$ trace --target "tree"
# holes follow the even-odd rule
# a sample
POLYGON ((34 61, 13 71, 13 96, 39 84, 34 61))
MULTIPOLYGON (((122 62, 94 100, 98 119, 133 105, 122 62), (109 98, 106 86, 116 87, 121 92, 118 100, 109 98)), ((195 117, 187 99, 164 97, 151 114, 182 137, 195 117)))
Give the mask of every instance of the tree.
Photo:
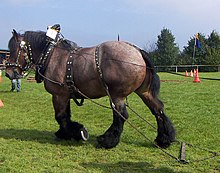
POLYGON ((189 64, 208 65, 216 65, 220 64, 220 37, 218 33, 214 31, 212 31, 212 32, 208 38, 206 40, 205 35, 204 35, 200 33, 198 34, 199 36, 199 40, 201 45, 201 49, 200 49, 196 47, 195 46, 195 37, 190 38, 190 39, 188 42, 188 46, 184 47, 184 49, 182 53, 182 58, 184 58, 184 60, 185 64, 189 64), (195 48, 194 59, 193 58, 194 46, 195 48))
POLYGON ((213 30, 208 38, 207 37, 206 44, 206 55, 203 60, 203 64, 210 65, 219 65, 220 63, 220 38, 219 34, 215 31, 213 30))
POLYGON ((158 35, 158 39, 156 45, 157 45, 157 49, 155 53, 156 53, 157 57, 155 61, 155 65, 172 65, 176 64, 176 59, 178 58, 179 52, 179 48, 176 44, 175 41, 175 37, 174 37, 169 29, 163 28, 160 35, 158 35))
POLYGON ((157 52, 157 47, 155 42, 149 42, 145 45, 144 50, 148 52, 150 58, 153 64, 155 65, 157 61, 157 55, 156 50, 157 52))
POLYGON ((188 42, 188 46, 185 46, 183 51, 182 55, 184 59, 185 64, 191 64, 189 65, 196 64, 201 64, 202 62, 202 58, 203 60, 206 52, 205 46, 206 48, 205 44, 206 46, 205 41, 206 43, 205 35, 204 35, 200 33, 198 33, 198 37, 201 47, 202 48, 198 48, 195 43, 195 36, 191 37, 189 41, 188 42))

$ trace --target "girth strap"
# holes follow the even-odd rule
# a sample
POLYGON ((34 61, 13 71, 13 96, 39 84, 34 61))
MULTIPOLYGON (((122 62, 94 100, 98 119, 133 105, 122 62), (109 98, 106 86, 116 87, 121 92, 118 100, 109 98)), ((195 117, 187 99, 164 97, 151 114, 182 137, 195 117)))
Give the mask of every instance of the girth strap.
POLYGON ((66 69, 66 82, 68 86, 72 86, 70 85, 74 84, 73 79, 73 57, 72 59, 73 55, 73 53, 71 50, 70 55, 67 62, 66 69))
POLYGON ((78 106, 82 106, 84 101, 84 97, 77 91, 79 91, 77 87, 75 86, 74 81, 73 66, 74 54, 77 52, 78 48, 73 48, 75 49, 71 50, 70 55, 67 62, 66 69, 66 82, 68 87, 71 94, 71 97, 77 105, 78 106), (79 98, 81 99, 80 102, 76 99, 79 98))

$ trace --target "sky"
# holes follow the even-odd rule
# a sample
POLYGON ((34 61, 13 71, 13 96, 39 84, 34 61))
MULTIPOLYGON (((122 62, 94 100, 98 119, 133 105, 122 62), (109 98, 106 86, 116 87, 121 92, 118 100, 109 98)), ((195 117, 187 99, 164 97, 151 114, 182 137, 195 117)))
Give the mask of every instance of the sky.
POLYGON ((8 49, 8 42, 12 35, 11 33, 14 28, 18 32, 23 33, 26 31, 46 31, 47 26, 59 23, 61 26, 61 32, 65 38, 75 42, 80 46, 85 47, 94 46, 106 41, 113 40, 117 40, 118 34, 121 40, 130 42, 142 48, 147 48, 156 42, 158 36, 163 28, 168 28, 175 37, 175 41, 181 51, 185 45, 186 47, 189 40, 198 32, 208 36, 214 30, 220 33, 220 0, 107 0, 34 0, 1 0, 0 7, 1 16, 0 29, 0 49, 8 49))

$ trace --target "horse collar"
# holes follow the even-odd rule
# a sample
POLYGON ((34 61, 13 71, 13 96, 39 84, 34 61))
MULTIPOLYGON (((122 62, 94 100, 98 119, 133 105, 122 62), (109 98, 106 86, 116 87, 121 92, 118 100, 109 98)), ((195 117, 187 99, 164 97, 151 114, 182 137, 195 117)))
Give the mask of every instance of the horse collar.
POLYGON ((54 47, 56 43, 49 41, 48 41, 42 52, 40 57, 37 63, 36 64, 37 68, 36 66, 36 71, 35 78, 37 82, 37 83, 41 83, 44 79, 45 78, 44 75, 46 68, 46 62, 49 56, 54 48, 54 47))
POLYGON ((37 65, 45 65, 45 63, 49 55, 53 49, 54 48, 54 44, 52 42, 48 42, 41 54, 41 55, 38 61, 37 65))

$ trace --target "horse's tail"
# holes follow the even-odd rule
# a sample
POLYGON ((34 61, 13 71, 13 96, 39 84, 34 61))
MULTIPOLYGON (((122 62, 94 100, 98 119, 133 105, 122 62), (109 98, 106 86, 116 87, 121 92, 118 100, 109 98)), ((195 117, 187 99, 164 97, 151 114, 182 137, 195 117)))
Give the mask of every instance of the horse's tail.
POLYGON ((150 76, 151 74, 150 90, 151 91, 153 96, 157 96, 159 94, 160 88, 160 79, 156 72, 153 64, 150 58, 148 53, 145 51, 141 49, 140 48, 140 53, 141 53, 144 60, 146 64, 146 69, 147 67, 146 71, 151 73, 150 76))

